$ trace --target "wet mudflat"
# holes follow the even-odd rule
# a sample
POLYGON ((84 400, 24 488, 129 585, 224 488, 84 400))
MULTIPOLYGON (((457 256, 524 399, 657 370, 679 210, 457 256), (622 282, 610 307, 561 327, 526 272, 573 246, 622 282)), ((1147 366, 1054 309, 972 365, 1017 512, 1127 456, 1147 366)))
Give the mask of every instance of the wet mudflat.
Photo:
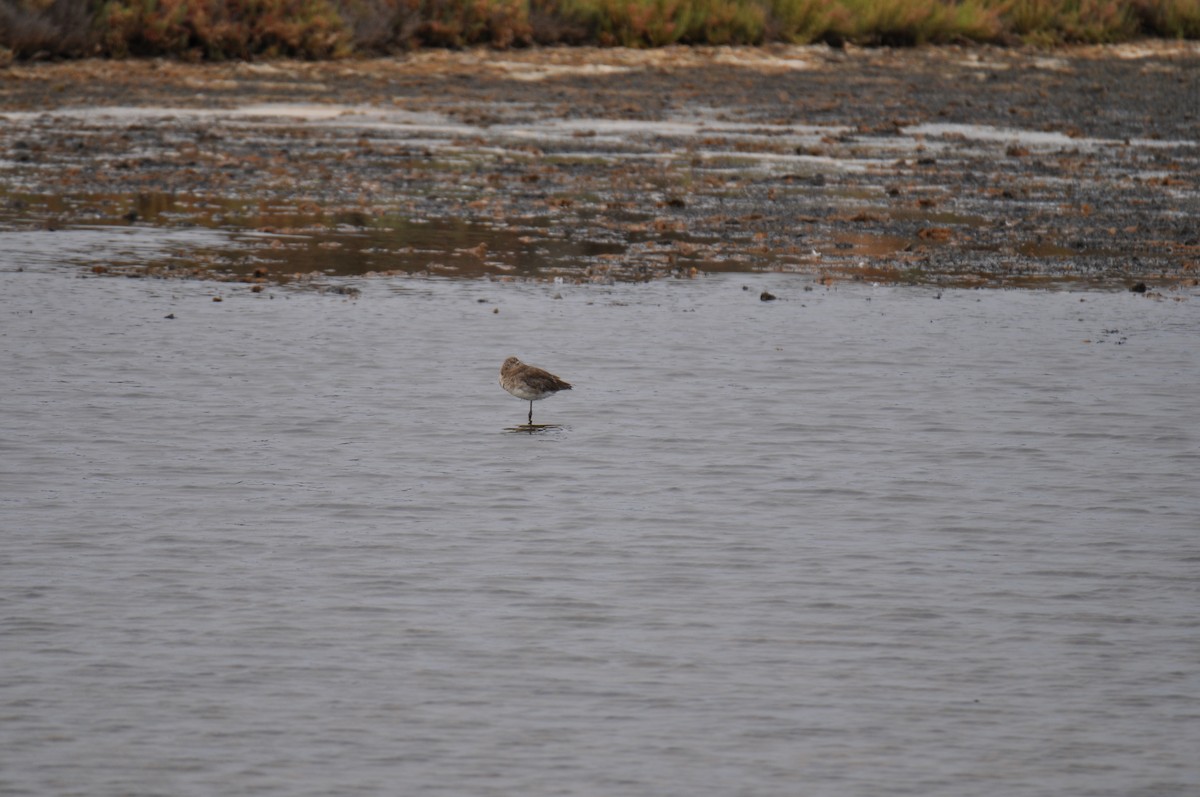
POLYGON ((1195 402, 1200 301, 1151 293, 944 289, 847 283, 820 287, 805 275, 728 275, 608 286, 431 278, 354 279, 358 299, 275 286, 255 294, 198 281, 106 279, 47 266, 1 273, 0 351, 8 364, 0 423, 4 564, 0 696, 0 791, 13 794, 336 794, 375 793, 688 795, 885 793, 922 795, 1185 794, 1200 787, 1195 751, 1200 707, 1195 402), (496 384, 500 361, 511 353, 556 371, 576 389, 536 404, 537 434, 511 434, 528 409, 496 384))
POLYGON ((187 65, 162 62, 46 64, 7 68, 0 85, 0 232, 10 253, 44 251, 45 237, 16 235, 55 230, 62 261, 114 273, 163 276, 228 274, 237 279, 272 283, 333 274, 412 273, 597 281, 732 271, 794 271, 818 278, 966 285, 1035 285, 1065 281, 1122 288, 1140 280, 1164 287, 1195 282, 1200 246, 1193 219, 1200 217, 1200 143, 1197 139, 1200 51, 1194 43, 1151 43, 1047 52, 983 48, 874 51, 809 48, 421 53, 403 59, 312 64, 187 65), (71 241, 95 241, 97 227, 114 227, 135 247, 182 228, 213 231, 204 244, 174 246, 151 259, 71 241))

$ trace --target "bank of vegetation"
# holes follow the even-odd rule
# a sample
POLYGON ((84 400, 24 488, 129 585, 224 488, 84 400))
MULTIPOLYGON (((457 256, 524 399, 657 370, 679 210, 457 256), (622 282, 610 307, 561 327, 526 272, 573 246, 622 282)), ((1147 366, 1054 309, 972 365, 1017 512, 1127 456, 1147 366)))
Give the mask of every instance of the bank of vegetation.
POLYGON ((1060 44, 1118 42, 1144 37, 1200 39, 1200 0, 0 0, 0 60, 90 56, 166 56, 200 60, 294 57, 317 59, 392 53, 424 47, 579 45, 650 47, 674 44, 852 43, 869 46, 961 42, 1060 44))

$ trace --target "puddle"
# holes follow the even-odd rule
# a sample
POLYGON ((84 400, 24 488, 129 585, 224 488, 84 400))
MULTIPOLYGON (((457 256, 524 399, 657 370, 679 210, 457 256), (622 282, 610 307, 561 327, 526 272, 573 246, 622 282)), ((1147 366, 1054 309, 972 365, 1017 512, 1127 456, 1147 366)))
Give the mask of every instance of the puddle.
POLYGON ((55 120, 110 125, 137 125, 152 122, 187 121, 223 122, 227 124, 288 125, 298 122, 323 127, 344 127, 366 131, 416 133, 458 136, 486 132, 490 137, 545 140, 589 138, 623 142, 635 139, 714 137, 747 140, 769 140, 791 145, 814 142, 825 136, 845 134, 849 128, 841 125, 828 126, 737 122, 719 118, 709 109, 696 109, 686 115, 660 120, 617 119, 598 117, 539 119, 535 122, 494 122, 511 115, 515 108, 504 105, 474 108, 475 113, 489 120, 487 124, 470 124, 437 112, 378 107, 309 103, 265 103, 227 108, 188 108, 127 106, 63 108, 48 112, 0 112, 0 120, 13 124, 30 125, 55 120))
MULTIPOLYGON (((0 206, 10 210, 0 214, 0 241, 5 265, 25 269, 68 265, 128 276, 212 276, 286 282, 317 277, 350 277, 428 274, 463 277, 579 278, 588 275, 588 266, 600 266, 607 275, 620 272, 620 258, 639 246, 668 249, 691 238, 683 231, 635 225, 634 216, 614 214, 612 219, 622 226, 621 236, 589 237, 546 216, 490 224, 442 218, 415 219, 393 214, 376 215, 360 209, 325 210, 261 201, 222 200, 165 194, 58 196, 0 193, 0 206)), ((739 270, 722 263, 719 270, 739 270)))
POLYGON ((963 213, 951 210, 941 210, 925 208, 891 208, 886 211, 887 215, 892 219, 899 221, 915 221, 927 224, 969 228, 985 227, 994 224, 994 221, 978 214, 963 213))
MULTIPOLYGON (((103 194, 64 196, 0 193, 0 263, 15 269, 79 268, 86 274, 139 277, 186 277, 257 283, 309 283, 326 279, 406 275, 580 281, 646 280, 669 273, 693 276, 700 273, 803 270, 884 281, 920 282, 933 276, 913 259, 948 247, 973 252, 975 259, 995 261, 1004 251, 992 243, 976 243, 956 230, 985 228, 989 222, 983 216, 933 208, 885 208, 869 205, 855 215, 843 217, 841 224, 887 225, 899 221, 918 224, 915 235, 820 226, 799 245, 772 248, 754 246, 756 216, 726 220, 725 237, 715 237, 685 221, 618 210, 580 214, 582 223, 572 226, 553 216, 533 216, 489 223, 440 217, 420 218, 348 207, 337 209, 311 205, 142 192, 135 195, 103 194)), ((1015 244, 1010 252, 1023 258, 1052 263, 1059 272, 1073 269, 1064 259, 1115 258, 1118 253, 1095 248, 1073 248, 1040 240, 1015 244)), ((827 193, 837 201, 875 200, 874 192, 837 189, 827 193)))
POLYGON ((916 242, 912 239, 895 235, 863 233, 837 234, 834 238, 834 247, 825 250, 826 254, 842 256, 875 257, 887 257, 912 247, 916 242))
POLYGON ((7 269, 32 270, 69 266, 130 267, 186 256, 181 253, 215 250, 231 245, 230 237, 222 231, 198 228, 169 229, 148 227, 138 228, 111 226, 82 226, 69 229, 0 230, 0 265, 7 269))
POLYGON ((1120 253, 1113 250, 1094 249, 1085 247, 1075 248, 1059 244, 1041 241, 1020 243, 1016 248, 1018 253, 1031 258, 1068 258, 1091 257, 1118 257, 1120 253))
POLYGON ((1142 138, 1134 138, 1127 140, 1106 139, 1074 136, 1059 132, 997 127, 988 125, 953 123, 924 123, 901 129, 906 136, 921 136, 955 138, 976 141, 999 142, 1046 148, 1083 147, 1093 148, 1100 147, 1133 146, 1144 148, 1198 147, 1198 142, 1187 140, 1161 140, 1142 138))

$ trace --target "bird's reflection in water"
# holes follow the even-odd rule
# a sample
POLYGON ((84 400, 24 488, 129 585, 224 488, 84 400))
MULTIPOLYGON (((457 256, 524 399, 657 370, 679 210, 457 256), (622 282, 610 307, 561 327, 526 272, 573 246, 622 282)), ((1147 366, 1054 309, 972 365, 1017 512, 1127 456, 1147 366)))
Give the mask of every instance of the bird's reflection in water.
POLYGON ((504 432, 512 434, 544 434, 564 430, 563 426, 556 424, 524 424, 517 426, 504 428, 504 432))

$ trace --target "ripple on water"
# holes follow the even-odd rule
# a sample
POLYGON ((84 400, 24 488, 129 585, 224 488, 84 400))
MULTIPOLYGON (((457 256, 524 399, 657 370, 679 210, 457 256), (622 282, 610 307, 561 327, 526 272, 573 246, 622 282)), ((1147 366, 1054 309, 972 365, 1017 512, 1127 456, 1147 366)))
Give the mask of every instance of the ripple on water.
MULTIPOLYGON (((206 284, 76 279, 57 271, 0 274, 6 304, 0 346, 20 374, 5 387, 1 508, 6 518, 5 643, 0 651, 0 757, 8 790, 120 792, 325 794, 344 791, 509 794, 702 794, 814 792, 955 795, 1128 794, 1155 783, 1167 794, 1194 790, 1196 661, 1194 436, 1188 425, 1197 370, 1195 302, 1154 302, 1127 294, 946 291, 938 303, 920 289, 842 286, 767 306, 731 278, 621 286, 544 286, 432 280, 367 284, 357 303, 298 292, 212 303, 206 284), (512 351, 555 366, 576 388, 537 407, 549 423, 536 434, 504 434, 525 410, 494 383, 500 360, 512 351), (1080 329, 1122 329, 1123 347, 1084 343, 1080 329)), ((801 278, 754 277, 781 298, 802 292, 801 278)))

